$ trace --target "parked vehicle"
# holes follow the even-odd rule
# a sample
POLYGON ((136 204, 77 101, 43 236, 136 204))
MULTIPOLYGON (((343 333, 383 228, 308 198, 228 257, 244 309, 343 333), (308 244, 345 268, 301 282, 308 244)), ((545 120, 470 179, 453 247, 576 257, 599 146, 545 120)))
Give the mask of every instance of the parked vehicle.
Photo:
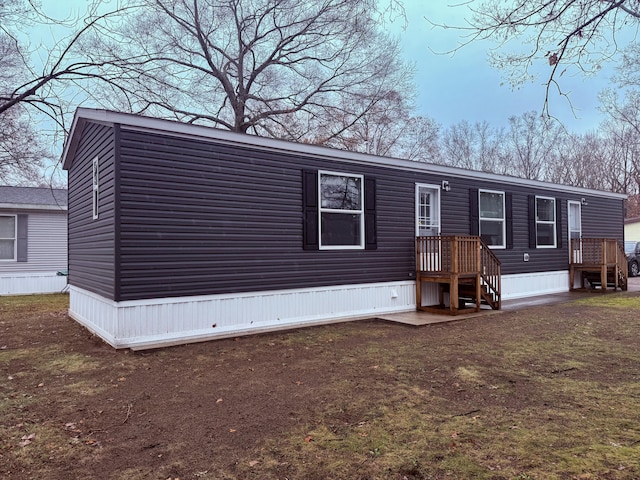
POLYGON ((627 257, 628 265, 629 277, 635 277, 640 275, 640 242, 630 241, 625 241, 624 244, 625 249, 625 253, 627 257))

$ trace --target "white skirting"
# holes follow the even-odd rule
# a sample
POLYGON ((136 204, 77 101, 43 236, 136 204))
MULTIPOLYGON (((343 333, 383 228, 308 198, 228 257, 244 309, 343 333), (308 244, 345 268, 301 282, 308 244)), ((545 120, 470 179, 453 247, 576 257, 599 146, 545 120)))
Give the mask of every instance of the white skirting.
MULTIPOLYGON (((557 271, 503 275, 501 281, 502 292, 501 300, 516 299, 565 292, 569 291, 569 270, 557 271)), ((425 282, 424 281, 422 295, 423 305, 437 305, 439 301, 438 284, 425 282)), ((445 295, 445 305, 448 301, 448 294, 445 295)))
POLYGON ((526 297, 565 292, 569 291, 569 270, 562 271, 540 272, 534 273, 502 275, 502 300, 516 299, 526 297))
MULTIPOLYGON (((75 286, 70 286, 70 316, 116 348, 146 349, 283 329, 373 317, 383 314, 415 310, 415 281, 338 286, 219 295, 170 298, 115 302, 75 286)), ((502 300, 569 291, 568 271, 507 275, 502 278, 502 300)))
POLYGON ((0 274, 0 295, 46 294, 53 293, 58 293, 66 290, 67 284, 67 276, 59 276, 54 272, 38 272, 20 273, 14 272, 10 274, 0 274))
POLYGON ((220 295, 201 296, 115 302, 77 287, 70 285, 70 316, 116 348, 144 349, 268 331, 373 317, 380 314, 415 310, 415 283, 411 281, 339 286, 220 295))

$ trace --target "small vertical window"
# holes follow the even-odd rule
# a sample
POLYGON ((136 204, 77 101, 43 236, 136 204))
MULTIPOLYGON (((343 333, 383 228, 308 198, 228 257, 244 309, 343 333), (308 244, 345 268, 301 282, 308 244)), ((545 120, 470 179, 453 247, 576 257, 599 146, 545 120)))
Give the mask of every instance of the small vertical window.
POLYGON ((93 219, 98 219, 98 214, 99 184, 99 160, 97 156, 93 161, 92 168, 92 205, 93 219))
POLYGON ((16 260, 17 226, 16 215, 2 215, 0 218, 0 260, 6 260, 11 261, 16 260))
POLYGON ((484 190, 479 190, 479 232, 481 237, 486 244, 491 247, 506 248, 506 239, 505 196, 504 192, 500 192, 484 190))
POLYGON ((319 172, 319 212, 320 248, 329 249, 364 249, 364 212, 363 177, 359 175, 354 175, 324 172, 319 172))
POLYGON ((540 248, 556 248, 556 209, 555 198, 543 197, 536 197, 535 209, 536 229, 536 246, 540 248))

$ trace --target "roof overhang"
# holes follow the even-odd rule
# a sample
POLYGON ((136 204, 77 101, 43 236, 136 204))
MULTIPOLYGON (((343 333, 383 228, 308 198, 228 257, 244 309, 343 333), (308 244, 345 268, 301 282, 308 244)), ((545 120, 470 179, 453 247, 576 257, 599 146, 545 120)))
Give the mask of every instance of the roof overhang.
POLYGON ((3 203, 0 203, 0 210, 28 210, 51 211, 67 211, 68 207, 65 205, 51 205, 29 204, 3 203))
POLYGON ((580 195, 596 195, 609 198, 626 199, 626 194, 602 191, 496 174, 409 160, 376 156, 355 152, 339 150, 319 145, 300 143, 222 130, 215 128, 132 114, 98 109, 77 108, 69 135, 63 151, 63 168, 67 170, 71 167, 84 126, 88 122, 113 126, 118 124, 125 129, 157 133, 185 138, 194 138, 243 147, 250 146, 260 149, 285 153, 298 153, 317 157, 363 164, 395 168, 412 171, 491 182, 555 190, 580 195))

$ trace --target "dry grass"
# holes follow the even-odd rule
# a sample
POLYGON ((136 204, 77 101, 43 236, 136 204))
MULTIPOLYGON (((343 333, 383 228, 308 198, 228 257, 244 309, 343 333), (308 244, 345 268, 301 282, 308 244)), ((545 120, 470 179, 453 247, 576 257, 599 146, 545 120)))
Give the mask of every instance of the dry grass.
POLYGON ((640 479, 640 329, 638 321, 640 297, 628 293, 589 297, 572 303, 484 317, 418 329, 378 322, 342 324, 134 354, 114 351, 98 342, 65 316, 66 296, 3 298, 0 308, 0 413, 0 478, 81 478, 142 479, 158 478, 259 479, 623 479, 640 479), (28 434, 36 435, 30 444, 20 445, 28 434))

